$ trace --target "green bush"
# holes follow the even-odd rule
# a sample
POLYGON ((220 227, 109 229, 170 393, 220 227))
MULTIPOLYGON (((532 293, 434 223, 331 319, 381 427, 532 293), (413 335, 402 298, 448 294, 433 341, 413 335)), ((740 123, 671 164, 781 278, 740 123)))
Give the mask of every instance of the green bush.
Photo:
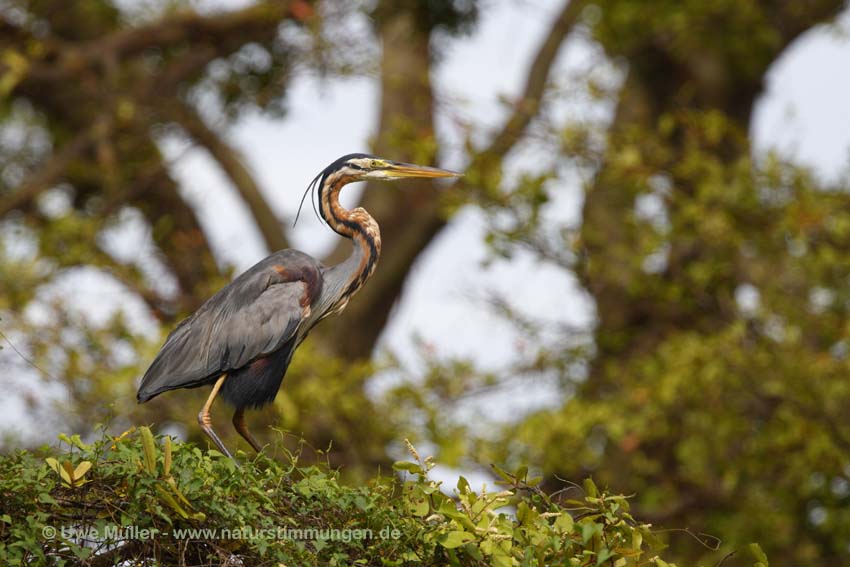
MULTIPOLYGON (((474 492, 462 477, 450 497, 428 474, 434 464, 407 445, 414 461, 394 464, 408 481, 381 475, 366 486, 348 487, 339 482, 337 473, 325 466, 298 466, 298 456, 276 447, 268 448, 277 458, 262 453, 251 460, 242 454, 240 466, 215 451, 204 452, 194 445, 174 442, 168 437, 156 438, 144 427, 113 438, 106 435, 91 445, 76 436, 59 435, 69 450, 59 453, 44 447, 41 454, 25 451, 0 457, 0 565, 27 565, 475 565, 664 566, 651 527, 631 517, 627 498, 599 491, 590 479, 575 494, 546 495, 524 469, 511 473, 492 467, 502 479, 499 492, 474 492)), ((768 565, 756 545, 757 565, 768 565)))

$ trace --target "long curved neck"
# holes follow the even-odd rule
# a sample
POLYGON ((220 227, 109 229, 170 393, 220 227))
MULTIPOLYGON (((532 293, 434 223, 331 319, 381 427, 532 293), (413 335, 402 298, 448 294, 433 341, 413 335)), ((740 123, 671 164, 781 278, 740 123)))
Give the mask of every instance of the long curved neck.
POLYGON ((381 240, 380 231, 377 223, 366 210, 360 207, 350 210, 344 208, 339 201, 339 194, 343 186, 353 179, 342 175, 331 175, 323 184, 320 190, 319 207, 321 216, 335 232, 353 241, 354 249, 351 255, 340 267, 345 267, 349 276, 342 292, 342 298, 348 298, 359 290, 373 273, 381 253, 381 240))

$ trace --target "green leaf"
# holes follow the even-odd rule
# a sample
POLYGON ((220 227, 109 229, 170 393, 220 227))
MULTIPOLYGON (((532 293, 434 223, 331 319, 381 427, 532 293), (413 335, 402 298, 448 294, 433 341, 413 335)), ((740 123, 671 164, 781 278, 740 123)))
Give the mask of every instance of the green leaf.
POLYGON ((463 551, 471 558, 477 561, 483 561, 484 557, 479 548, 474 542, 470 542, 466 544, 465 543, 463 551))
POLYGON ((595 523, 591 521, 586 521, 581 523, 582 536, 582 540, 585 545, 590 541, 590 539, 596 535, 601 535, 603 532, 603 526, 595 523))
POLYGON ((75 434, 71 436, 69 443, 74 446, 84 451, 91 451, 91 446, 82 442, 81 438, 79 434, 75 434))
POLYGON ((15 49, 4 49, 0 57, 0 61, 4 67, 3 72, 0 76, 0 96, 4 97, 12 91, 25 76, 30 64, 28 59, 19 54, 15 49))
POLYGON ((500 548, 496 548, 491 556, 490 560, 490 564, 494 567, 513 567, 513 560, 511 556, 506 552, 500 548))
POLYGON ((144 455, 144 466, 146 471, 152 475, 156 473, 156 451, 154 437, 150 429, 146 425, 139 428, 144 455))
POLYGON ((507 483, 514 484, 515 478, 509 473, 503 469, 496 465, 491 463, 490 466, 493 471, 507 483))
POLYGON ((174 510, 184 519, 190 518, 188 512, 176 501, 172 495, 165 491, 165 489, 161 486, 156 486, 156 490, 161 500, 167 504, 174 510))
POLYGON ((636 550, 640 550, 643 543, 643 535, 640 531, 636 530, 632 532, 632 548, 636 550))
POLYGON ((90 469, 93 464, 89 461, 82 461, 74 470, 73 474, 75 481, 80 480, 90 469))
POLYGON ((166 481, 166 483, 171 489, 175 496, 188 508, 193 509, 189 501, 178 487, 174 478, 170 476, 166 481))
POLYGON ((597 556, 596 565, 598 566, 608 560, 615 555, 615 552, 607 548, 602 548, 597 556))
POLYGON ((448 549, 453 549, 465 544, 475 539, 473 535, 468 532, 460 530, 455 530, 446 533, 438 539, 438 543, 442 546, 448 549))
POLYGON ((418 517, 422 517, 427 515, 431 509, 430 504, 428 498, 422 497, 418 497, 411 502, 411 510, 413 515, 418 517))
POLYGON ((534 487, 539 485, 543 481, 543 477, 541 476, 535 476, 537 477, 533 477, 526 480, 526 484, 531 487, 534 487))
POLYGON ((164 450, 164 467, 163 476, 167 477, 170 476, 170 472, 172 461, 172 442, 170 436, 166 435, 163 440, 164 450))
POLYGON ((393 469, 407 471, 411 473, 419 474, 423 473, 422 467, 417 463, 404 461, 398 461, 393 464, 393 469))
POLYGON ((68 484, 73 486, 74 479, 73 472, 73 464, 69 461, 63 461, 61 464, 61 469, 60 473, 62 477, 68 484))
POLYGON ((56 500, 48 493, 40 493, 38 497, 38 501, 42 503, 55 505, 56 504, 57 504, 56 500))
POLYGON ((750 543, 748 546, 749 551, 758 562, 755 567, 768 567, 769 561, 767 556, 762 549, 758 543, 750 543))
POLYGON ((51 469, 55 471, 58 475, 60 472, 61 467, 59 463, 56 459, 52 457, 47 457, 45 461, 51 469))
POLYGON ((554 527, 557 532, 561 534, 568 534, 572 532, 574 525, 574 521, 572 517, 568 512, 564 511, 554 522, 554 527))

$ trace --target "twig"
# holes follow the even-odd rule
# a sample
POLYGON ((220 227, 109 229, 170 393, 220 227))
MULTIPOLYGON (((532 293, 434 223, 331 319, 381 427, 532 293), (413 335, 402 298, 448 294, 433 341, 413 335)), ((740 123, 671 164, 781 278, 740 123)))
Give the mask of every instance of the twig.
POLYGON ((585 4, 584 0, 567 0, 540 47, 528 71, 524 89, 514 107, 514 111, 485 149, 476 153, 472 160, 471 168, 502 159, 516 144, 533 118, 537 115, 553 65, 560 50, 561 45, 572 30, 585 4))
POLYGON ((0 336, 11 348, 15 353, 31 367, 39 372, 55 381, 59 381, 52 374, 43 369, 37 364, 32 360, 22 353, 2 331, 0 331, 0 336))

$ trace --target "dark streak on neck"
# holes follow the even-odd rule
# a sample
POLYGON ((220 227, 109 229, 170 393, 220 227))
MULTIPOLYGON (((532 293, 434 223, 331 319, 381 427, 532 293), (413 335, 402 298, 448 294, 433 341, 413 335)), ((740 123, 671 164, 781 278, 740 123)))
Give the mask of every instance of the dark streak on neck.
POLYGON ((373 230, 377 233, 377 225, 364 209, 358 209, 359 215, 344 208, 339 202, 338 196, 343 186, 352 180, 349 176, 335 176, 331 175, 322 180, 319 192, 319 202, 320 214, 332 229, 342 236, 351 239, 361 249, 362 257, 357 271, 350 279, 342 297, 349 298, 361 288, 370 276, 380 256, 380 234, 373 236, 367 228, 366 223, 373 225, 373 230), (363 215, 362 221, 356 217, 363 215))

